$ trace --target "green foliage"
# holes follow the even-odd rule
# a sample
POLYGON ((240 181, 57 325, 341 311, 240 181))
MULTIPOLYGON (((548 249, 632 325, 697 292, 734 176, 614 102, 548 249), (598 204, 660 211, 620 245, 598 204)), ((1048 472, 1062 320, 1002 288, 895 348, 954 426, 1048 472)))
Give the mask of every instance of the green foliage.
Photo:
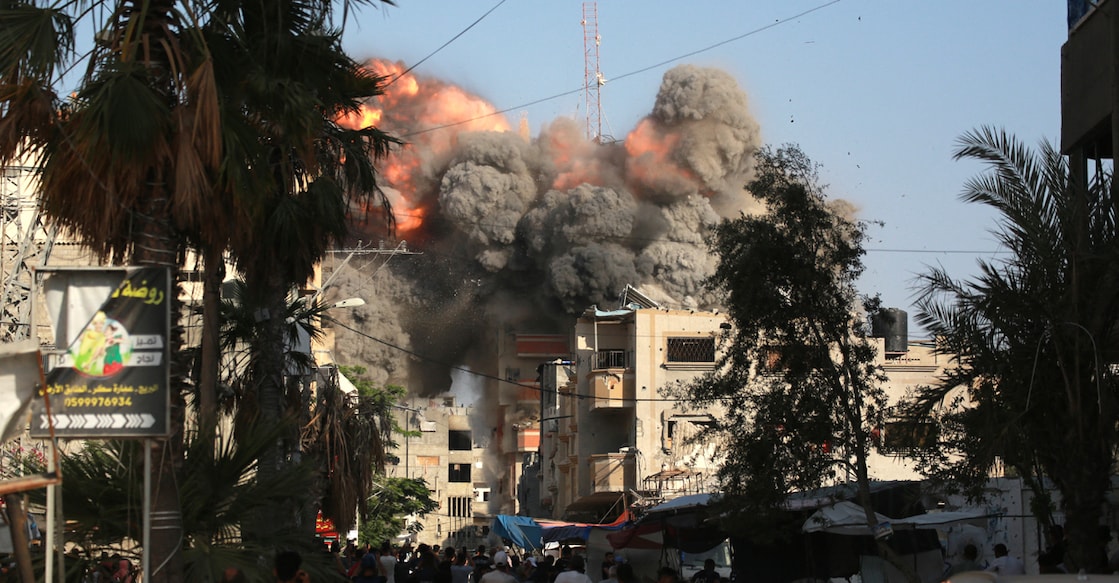
POLYGON ((386 449, 395 448, 397 444, 391 437, 397 435, 404 437, 419 437, 420 433, 416 431, 410 431, 400 426, 396 421, 395 416, 388 414, 389 410, 402 400, 407 394, 407 389, 401 386, 393 385, 378 386, 372 380, 365 376, 366 368, 359 365, 352 366, 340 366, 339 371, 352 381, 363 399, 368 402, 368 406, 382 413, 381 419, 382 423, 381 432, 386 441, 385 445, 386 449))
MULTIPOLYGON (((283 429, 258 427, 234 440, 219 432, 215 441, 195 439, 196 433, 189 433, 184 464, 178 473, 184 537, 185 581, 217 581, 225 567, 239 567, 250 580, 264 580, 271 576, 269 567, 260 563, 278 548, 300 549, 307 558, 316 551, 302 529, 283 529, 280 520, 265 538, 243 539, 242 527, 264 509, 277 508, 292 514, 300 514, 314 476, 309 465, 296 466, 262 480, 256 468, 259 451, 274 442, 283 429)), ((88 442, 83 448, 62 458, 62 502, 67 518, 66 542, 78 545, 85 556, 96 557, 100 552, 119 553, 137 562, 139 549, 130 544, 141 540, 141 507, 143 482, 141 441, 88 442)), ((32 501, 45 505, 45 490, 32 491, 32 501)))
POLYGON ((359 533, 359 542, 377 545, 386 540, 392 540, 403 532, 416 532, 421 528, 418 523, 408 524, 405 519, 409 515, 425 515, 438 508, 438 503, 431 498, 431 493, 425 480, 382 476, 375 481, 369 503, 369 516, 361 525, 359 533))
POLYGON ((809 489, 854 474, 865 487, 869 429, 879 425, 884 403, 874 349, 867 341, 865 324, 858 315, 862 306, 853 284, 862 270, 864 226, 844 215, 838 205, 829 202, 818 180, 817 167, 796 147, 766 148, 757 153, 757 178, 747 187, 769 212, 725 221, 717 227, 711 245, 720 262, 708 285, 724 293, 733 328, 725 338, 718 368, 687 387, 688 396, 700 404, 720 404, 726 412, 714 429, 728 439, 729 455, 720 475, 728 508, 737 526, 752 525, 764 531, 792 491, 809 489))
MULTIPOLYGON (((937 337, 944 353, 957 356, 957 364, 940 385, 926 388, 916 398, 914 413, 936 415, 941 423, 941 440, 924 457, 925 470, 933 477, 976 495, 997 462, 1013 468, 1042 494, 1042 477, 1052 480, 1059 489, 1072 564, 1097 569, 1100 542, 1095 531, 1105 489, 1116 459, 1118 383, 1108 364, 1116 361, 1119 324, 1119 211, 1110 173, 1101 169, 1079 176, 1055 147, 1044 141, 1036 153, 1003 132, 984 128, 961 137, 955 156, 985 162, 991 170, 967 182, 962 199, 997 211, 996 239, 1009 254, 994 261, 979 261, 979 274, 970 280, 955 280, 944 269, 934 269, 922 276, 917 321, 937 337)), ((1050 521, 1049 503, 1033 509, 1044 523, 1050 521)))

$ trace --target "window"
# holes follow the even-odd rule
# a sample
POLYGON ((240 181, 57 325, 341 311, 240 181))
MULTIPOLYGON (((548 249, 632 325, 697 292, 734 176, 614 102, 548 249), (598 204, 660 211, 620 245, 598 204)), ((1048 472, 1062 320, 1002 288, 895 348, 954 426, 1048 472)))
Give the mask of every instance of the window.
POLYGON ((448 446, 450 451, 468 451, 472 450, 471 432, 468 430, 448 430, 448 446))
POLYGON ((715 337, 676 337, 667 339, 667 363, 715 363, 715 337))
POLYGON ((472 508, 473 500, 467 496, 460 497, 449 497, 447 506, 450 517, 470 517, 472 514, 472 508))
POLYGON ((469 483, 471 480, 471 464, 463 463, 457 464, 453 463, 448 465, 448 481, 454 483, 469 483))
POLYGON ((903 419, 885 423, 882 435, 882 444, 881 448, 884 452, 904 454, 914 449, 931 446, 937 438, 935 424, 924 420, 908 419, 903 419))
POLYGON ((595 356, 595 369, 622 368, 626 368, 626 354, 624 350, 610 349, 599 349, 595 356))

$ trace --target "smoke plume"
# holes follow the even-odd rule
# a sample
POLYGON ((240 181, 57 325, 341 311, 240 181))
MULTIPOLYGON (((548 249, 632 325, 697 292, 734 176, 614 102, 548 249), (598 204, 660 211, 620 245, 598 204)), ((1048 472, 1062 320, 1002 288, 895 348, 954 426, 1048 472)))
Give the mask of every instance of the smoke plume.
MULTIPOLYGON (((627 283, 670 307, 713 308, 716 299, 701 285, 716 265, 703 237, 720 219, 759 208, 744 190, 761 137, 743 91, 728 73, 684 64, 665 73, 653 110, 620 144, 588 141, 574 120, 563 118, 548 122, 532 140, 517 134, 491 104, 445 81, 402 73, 401 64, 371 60, 366 67, 395 80, 380 99, 343 123, 356 125, 372 123, 408 142, 381 166, 381 182, 393 201, 398 224, 397 236, 421 255, 358 255, 336 276, 339 297, 361 296, 368 304, 338 316, 383 343, 369 341, 339 329, 336 358, 342 363, 365 364, 378 382, 400 384, 423 396, 448 391, 452 367, 461 365, 496 375, 494 350, 510 332, 569 333, 574 316, 593 305, 612 310, 627 283)), ((384 236, 369 231, 359 237, 368 242, 384 236)))

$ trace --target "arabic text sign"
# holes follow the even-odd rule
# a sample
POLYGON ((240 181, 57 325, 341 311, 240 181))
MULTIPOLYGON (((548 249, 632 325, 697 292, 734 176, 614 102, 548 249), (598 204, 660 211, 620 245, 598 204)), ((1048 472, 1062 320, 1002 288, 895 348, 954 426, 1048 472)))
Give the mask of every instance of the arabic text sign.
POLYGON ((45 392, 50 394, 51 414, 49 420, 42 399, 36 399, 31 428, 33 436, 46 436, 51 420, 59 437, 99 438, 155 436, 167 435, 169 428, 168 332, 169 328, 171 283, 169 271, 164 268, 131 268, 125 277, 70 345, 47 376, 45 392))

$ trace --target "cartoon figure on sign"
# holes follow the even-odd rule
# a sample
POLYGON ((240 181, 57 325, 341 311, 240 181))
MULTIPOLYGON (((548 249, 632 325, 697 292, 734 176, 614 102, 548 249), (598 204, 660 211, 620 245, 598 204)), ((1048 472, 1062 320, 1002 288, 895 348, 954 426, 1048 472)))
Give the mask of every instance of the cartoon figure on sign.
POLYGON ((125 338, 125 332, 122 326, 118 322, 114 322, 106 326, 106 345, 104 358, 103 373, 104 376, 109 376, 123 369, 122 344, 125 338))
POLYGON ((124 368, 124 364, 131 352, 131 344, 126 330, 120 323, 107 317, 104 312, 98 311, 80 335, 75 347, 71 347, 71 354, 75 368, 83 373, 93 376, 108 376, 116 373, 124 368))

